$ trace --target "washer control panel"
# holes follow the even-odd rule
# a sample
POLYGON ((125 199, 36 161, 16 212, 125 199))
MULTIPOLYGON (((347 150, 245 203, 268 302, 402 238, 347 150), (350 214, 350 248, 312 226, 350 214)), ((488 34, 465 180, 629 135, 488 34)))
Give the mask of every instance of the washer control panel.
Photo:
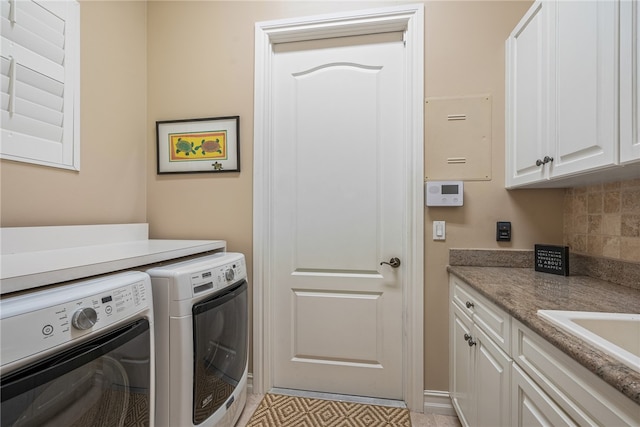
POLYGON ((145 273, 125 273, 110 283, 108 279, 75 284, 5 299, 1 301, 2 316, 1 323, 2 333, 0 345, 0 358, 3 365, 40 353, 121 322, 150 307, 152 303, 150 281, 145 273), (91 288, 95 293, 87 295, 91 288))
POLYGON ((191 274, 191 284, 194 296, 206 291, 217 290, 222 289, 246 277, 246 266, 244 256, 235 260, 191 274))

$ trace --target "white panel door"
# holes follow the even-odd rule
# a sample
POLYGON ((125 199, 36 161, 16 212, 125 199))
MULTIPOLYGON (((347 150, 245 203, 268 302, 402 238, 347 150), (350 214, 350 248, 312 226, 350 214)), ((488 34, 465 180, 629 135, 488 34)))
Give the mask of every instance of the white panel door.
POLYGON ((394 33, 275 45, 274 59, 274 125, 273 246, 272 263, 274 282, 273 306, 274 356, 273 384, 278 387, 398 399, 403 398, 403 323, 402 319, 403 265, 397 268, 381 263, 395 257, 402 260, 406 241, 405 209, 407 194, 405 152, 408 148, 404 105, 405 53, 401 33, 394 33))

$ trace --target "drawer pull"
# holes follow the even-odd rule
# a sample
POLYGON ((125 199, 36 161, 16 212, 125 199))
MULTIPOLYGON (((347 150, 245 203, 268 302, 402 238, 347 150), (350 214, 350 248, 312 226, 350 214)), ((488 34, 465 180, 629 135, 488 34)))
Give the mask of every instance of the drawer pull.
POLYGON ((471 340, 472 336, 469 334, 465 333, 464 336, 464 340, 467 341, 471 340))
POLYGON ((468 340, 468 344, 470 348, 471 347, 477 344, 476 341, 472 340, 474 339, 469 339, 471 340, 468 340))
POLYGON ((466 301, 465 305, 466 305, 467 308, 472 308, 474 307, 474 303, 470 301, 466 301))

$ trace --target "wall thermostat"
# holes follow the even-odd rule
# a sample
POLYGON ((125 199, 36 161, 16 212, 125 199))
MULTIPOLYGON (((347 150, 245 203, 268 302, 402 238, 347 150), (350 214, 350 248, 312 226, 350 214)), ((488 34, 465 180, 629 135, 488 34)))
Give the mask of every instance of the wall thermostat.
POLYGON ((425 187, 425 197, 427 206, 463 206, 463 181, 427 181, 425 187))

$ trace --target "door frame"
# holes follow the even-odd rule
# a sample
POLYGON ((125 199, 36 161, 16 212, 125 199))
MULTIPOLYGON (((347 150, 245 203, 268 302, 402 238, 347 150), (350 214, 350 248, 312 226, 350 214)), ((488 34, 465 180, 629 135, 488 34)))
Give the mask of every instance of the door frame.
POLYGON ((407 112, 406 135, 408 146, 405 155, 407 193, 404 219, 407 231, 403 263, 406 267, 403 299, 403 396, 410 410, 424 412, 424 354, 423 294, 424 248, 423 159, 424 145, 423 127, 424 89, 424 7, 421 3, 401 6, 255 23, 254 144, 253 249, 253 392, 263 394, 273 387, 273 350, 272 346, 273 326, 271 315, 273 285, 271 266, 273 178, 272 147, 274 143, 272 109, 273 101, 273 46, 278 43, 402 31, 406 48, 406 63, 405 108, 407 112))

